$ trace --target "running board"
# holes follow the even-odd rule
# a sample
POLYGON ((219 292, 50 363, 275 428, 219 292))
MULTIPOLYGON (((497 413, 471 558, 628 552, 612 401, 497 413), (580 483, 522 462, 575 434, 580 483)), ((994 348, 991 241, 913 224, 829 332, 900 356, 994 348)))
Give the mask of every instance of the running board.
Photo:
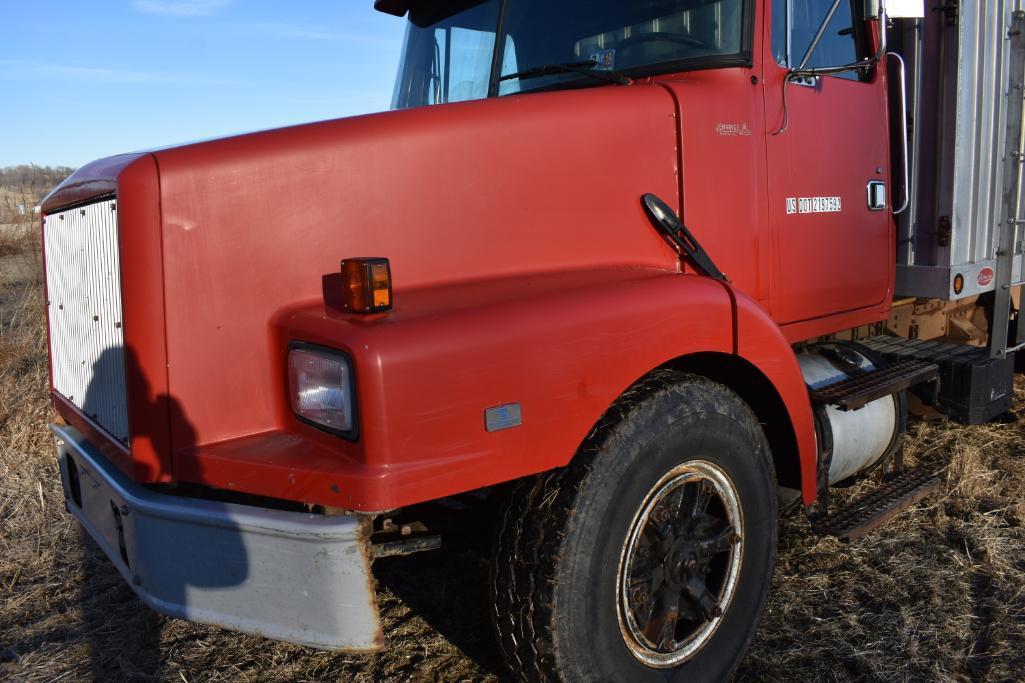
POLYGON ((873 370, 830 385, 810 390, 813 403, 835 405, 844 410, 856 410, 878 399, 904 390, 921 383, 935 381, 939 376, 939 368, 936 364, 914 359, 903 359, 892 363, 887 367, 873 370))
POLYGON ((834 536, 844 541, 852 541, 860 538, 879 527, 903 511, 939 490, 940 476, 919 470, 907 470, 895 476, 863 497, 831 513, 811 518, 812 530, 817 534, 834 536))

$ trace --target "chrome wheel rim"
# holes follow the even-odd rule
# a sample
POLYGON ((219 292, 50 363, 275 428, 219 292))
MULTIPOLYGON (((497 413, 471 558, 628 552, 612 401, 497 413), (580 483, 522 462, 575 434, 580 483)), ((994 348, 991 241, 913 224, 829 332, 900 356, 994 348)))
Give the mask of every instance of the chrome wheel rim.
POLYGON ((742 536, 743 518, 736 488, 723 470, 711 462, 695 460, 681 464, 664 475, 649 491, 634 518, 620 557, 617 579, 617 600, 619 624, 627 647, 636 658, 648 666, 663 668, 676 666, 688 660, 706 644, 720 624, 736 591, 744 545, 742 536))

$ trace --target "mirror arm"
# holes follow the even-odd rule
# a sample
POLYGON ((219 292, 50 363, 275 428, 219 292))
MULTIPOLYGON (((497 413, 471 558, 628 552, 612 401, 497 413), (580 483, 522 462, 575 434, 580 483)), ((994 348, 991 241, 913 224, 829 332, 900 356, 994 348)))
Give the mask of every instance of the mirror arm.
POLYGON ((792 78, 814 78, 822 76, 834 75, 851 71, 868 70, 877 64, 880 59, 873 57, 863 61, 840 66, 830 67, 822 67, 806 69, 791 69, 788 75, 792 78))
POLYGON ((833 3, 819 27, 800 63, 796 70, 799 72, 804 70, 813 53, 817 48, 828 26, 839 7, 841 0, 834 0, 833 3))
POLYGON ((869 69, 881 62, 887 53, 886 20, 884 3, 880 3, 878 18, 880 27, 880 38, 878 51, 872 56, 862 61, 835 67, 804 68, 810 58, 828 24, 839 5, 839 0, 836 0, 825 20, 816 34, 799 67, 790 69, 788 75, 788 79, 797 78, 814 78, 819 76, 830 75, 852 71, 869 69))

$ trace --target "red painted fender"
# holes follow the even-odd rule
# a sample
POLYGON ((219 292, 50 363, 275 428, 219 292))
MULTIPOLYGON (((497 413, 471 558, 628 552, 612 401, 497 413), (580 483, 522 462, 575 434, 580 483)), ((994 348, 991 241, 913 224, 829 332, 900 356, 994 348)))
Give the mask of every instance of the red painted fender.
POLYGON ((812 410, 808 390, 794 352, 781 329, 758 303, 742 293, 730 288, 735 305, 736 346, 734 352, 760 370, 776 389, 784 403, 790 418, 798 448, 803 496, 805 504, 811 504, 817 497, 816 475, 817 465, 817 447, 812 410))
POLYGON ((731 297, 720 284, 707 278, 650 269, 621 269, 524 276, 398 293, 393 310, 386 315, 363 317, 340 313, 318 301, 282 312, 275 325, 273 385, 268 394, 281 398, 278 429, 270 432, 175 453, 174 472, 186 481, 350 509, 385 510, 499 483, 566 464, 606 409, 639 377, 682 354, 702 352, 730 353, 733 346, 731 297), (357 385, 360 436, 354 443, 299 422, 285 403, 284 362, 291 341, 302 341, 340 349, 353 360, 357 385), (494 432, 485 431, 485 409, 512 403, 520 404, 523 425, 494 432))
POLYGON ((566 464, 604 412, 635 381, 654 368, 691 353, 739 353, 775 383, 791 412, 804 463, 810 453, 814 482, 814 438, 810 436, 810 411, 797 363, 778 329, 753 302, 708 278, 649 269, 577 272, 506 279, 401 293, 389 315, 366 317, 347 315, 315 302, 281 312, 275 324, 276 385, 271 395, 285 397, 283 362, 290 342, 298 340, 336 348, 348 354, 354 363, 359 401, 360 440, 350 443, 296 420, 287 405, 281 404, 279 430, 193 449, 175 454, 174 470, 183 480, 270 496, 360 510, 387 510, 499 483, 566 464), (493 432, 485 431, 485 409, 514 402, 522 408, 522 426, 493 432), (743 333, 734 335, 734 319, 743 333))

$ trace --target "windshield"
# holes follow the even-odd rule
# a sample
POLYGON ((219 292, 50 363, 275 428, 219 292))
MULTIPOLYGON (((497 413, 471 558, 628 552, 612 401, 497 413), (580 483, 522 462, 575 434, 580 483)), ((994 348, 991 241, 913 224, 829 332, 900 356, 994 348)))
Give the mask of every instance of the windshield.
POLYGON ((744 30, 747 0, 636 0, 629 2, 610 0, 452 0, 441 2, 426 0, 411 10, 392 105, 395 109, 476 99, 541 89, 603 84, 600 80, 577 71, 529 73, 546 66, 575 65, 636 77, 669 71, 746 63, 744 30))

